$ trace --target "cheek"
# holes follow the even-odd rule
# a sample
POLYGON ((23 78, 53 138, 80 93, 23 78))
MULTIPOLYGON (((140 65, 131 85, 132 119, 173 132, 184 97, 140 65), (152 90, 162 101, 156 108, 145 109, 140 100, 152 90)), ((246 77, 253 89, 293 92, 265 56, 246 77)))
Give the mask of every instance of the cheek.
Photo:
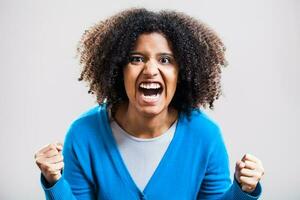
POLYGON ((171 92, 173 96, 175 92, 177 87, 177 78, 175 78, 172 80, 171 87, 171 92))
POLYGON ((178 77, 178 70, 176 69, 171 70, 173 71, 169 71, 168 76, 168 85, 170 89, 170 92, 174 93, 176 89, 177 85, 178 77))
POLYGON ((125 89, 126 89, 126 92, 129 97, 135 94, 135 85, 137 78, 137 74, 134 70, 130 70, 130 67, 128 70, 128 67, 124 69, 123 73, 125 89))
POLYGON ((171 100, 174 96, 176 90, 178 78, 178 70, 176 69, 168 69, 163 72, 166 83, 166 85, 167 89, 165 94, 167 99, 171 100))

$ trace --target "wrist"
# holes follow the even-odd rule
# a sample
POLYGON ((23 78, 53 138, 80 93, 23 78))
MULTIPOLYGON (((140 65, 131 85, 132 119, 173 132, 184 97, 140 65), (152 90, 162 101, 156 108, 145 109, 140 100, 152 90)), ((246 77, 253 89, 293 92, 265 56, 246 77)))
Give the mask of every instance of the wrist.
POLYGON ((43 174, 44 180, 45 178, 45 183, 47 187, 52 187, 61 177, 61 173, 54 175, 48 175, 48 176, 43 174))

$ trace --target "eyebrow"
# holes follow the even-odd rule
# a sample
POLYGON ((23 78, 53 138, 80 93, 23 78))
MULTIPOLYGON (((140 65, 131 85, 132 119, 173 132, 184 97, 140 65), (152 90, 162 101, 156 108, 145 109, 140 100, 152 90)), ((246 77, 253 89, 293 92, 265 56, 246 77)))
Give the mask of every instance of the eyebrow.
MULTIPOLYGON (((165 55, 173 57, 175 56, 171 53, 161 52, 162 53, 158 53, 158 55, 165 55)), ((130 55, 135 55, 136 54, 143 55, 143 53, 137 51, 134 51, 130 52, 130 55)))

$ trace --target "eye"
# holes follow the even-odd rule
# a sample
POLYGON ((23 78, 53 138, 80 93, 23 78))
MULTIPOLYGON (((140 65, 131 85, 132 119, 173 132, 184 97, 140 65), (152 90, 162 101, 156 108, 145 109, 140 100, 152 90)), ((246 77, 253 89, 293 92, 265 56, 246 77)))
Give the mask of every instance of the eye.
POLYGON ((141 56, 130 56, 129 61, 129 62, 134 64, 134 63, 138 64, 136 63, 144 62, 144 58, 141 56))
POLYGON ((171 58, 167 56, 164 56, 160 58, 160 62, 163 64, 167 64, 171 63, 171 58))

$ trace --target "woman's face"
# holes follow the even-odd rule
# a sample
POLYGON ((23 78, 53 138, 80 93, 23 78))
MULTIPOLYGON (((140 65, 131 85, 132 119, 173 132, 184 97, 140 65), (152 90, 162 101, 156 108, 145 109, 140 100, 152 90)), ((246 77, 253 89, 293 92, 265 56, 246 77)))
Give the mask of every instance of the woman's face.
POLYGON ((179 69, 174 57, 171 47, 167 40, 162 34, 154 32, 155 33, 148 33, 142 34, 138 37, 134 48, 130 55, 129 63, 125 66, 123 71, 125 88, 129 101, 129 109, 133 109, 138 112, 146 116, 154 116, 168 110, 168 107, 175 93, 177 82, 179 69))

